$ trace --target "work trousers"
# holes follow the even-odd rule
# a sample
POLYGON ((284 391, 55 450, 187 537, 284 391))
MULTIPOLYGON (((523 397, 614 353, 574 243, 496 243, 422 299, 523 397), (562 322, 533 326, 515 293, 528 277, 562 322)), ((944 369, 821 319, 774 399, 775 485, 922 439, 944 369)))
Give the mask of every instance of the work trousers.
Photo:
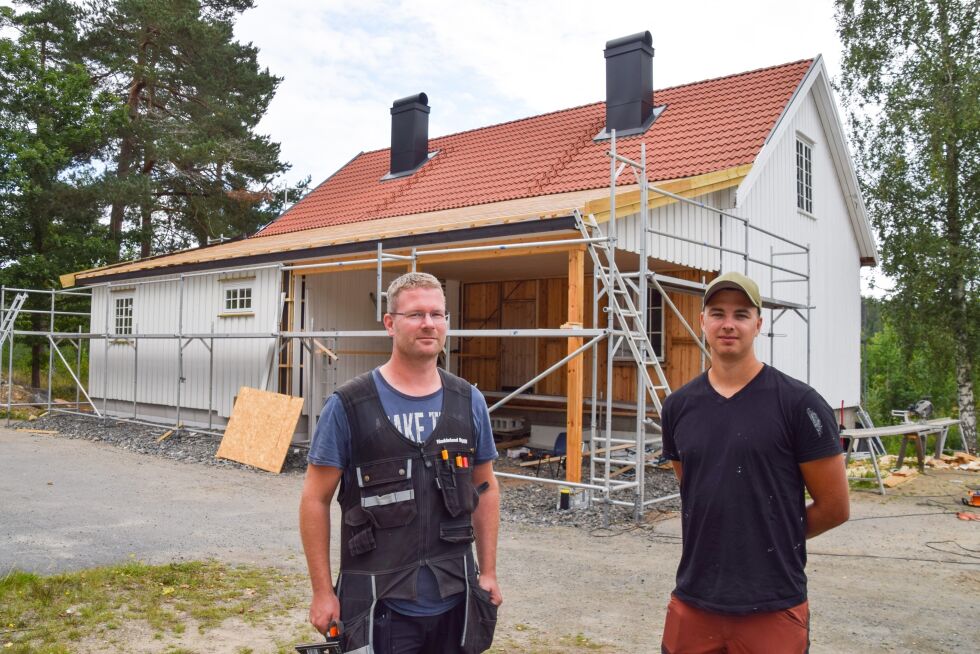
POLYGON ((415 617, 402 615, 382 604, 377 610, 374 626, 374 654, 445 654, 459 652, 465 614, 465 602, 460 602, 458 606, 440 615, 424 617, 415 617))
POLYGON ((662 654, 804 654, 809 651, 809 613, 808 602, 783 610, 747 615, 730 615, 707 612, 684 602, 672 595, 668 607, 661 649, 662 654))

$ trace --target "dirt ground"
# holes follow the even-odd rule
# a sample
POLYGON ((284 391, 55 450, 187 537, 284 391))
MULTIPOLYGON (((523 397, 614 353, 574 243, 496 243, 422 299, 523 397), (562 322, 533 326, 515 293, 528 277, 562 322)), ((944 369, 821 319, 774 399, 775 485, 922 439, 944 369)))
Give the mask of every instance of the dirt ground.
MULTIPOLYGON (((200 466, 138 455, 101 444, 0 429, 0 571, 16 568, 43 573, 114 563, 133 555, 151 563, 208 558, 276 566, 300 574, 304 569, 295 518, 302 475, 282 475, 200 466)), ((980 522, 956 519, 966 484, 980 484, 980 474, 952 471, 929 471, 883 496, 866 489, 852 491, 852 521, 808 543, 813 652, 980 652, 976 613, 980 594, 980 522)), ((534 526, 507 521, 501 525, 498 572, 505 597, 493 652, 658 652, 664 613, 680 551, 680 520, 675 514, 657 515, 643 526, 619 525, 607 530, 534 526)), ((121 627, 132 635, 125 652, 163 652, 176 647, 203 653, 274 652, 309 635, 301 609, 274 624, 256 627, 229 623, 201 634, 189 627, 177 638, 153 641, 135 624, 121 627)), ((98 642, 78 651, 100 651, 98 642)))

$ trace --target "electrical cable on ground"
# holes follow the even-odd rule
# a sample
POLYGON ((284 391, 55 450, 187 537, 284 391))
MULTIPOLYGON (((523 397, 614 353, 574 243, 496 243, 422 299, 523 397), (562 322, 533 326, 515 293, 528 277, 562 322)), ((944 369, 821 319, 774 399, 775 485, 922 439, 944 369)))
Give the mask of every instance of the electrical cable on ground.
POLYGON ((838 553, 814 551, 807 551, 808 556, 823 556, 845 558, 858 558, 879 559, 929 563, 956 564, 963 565, 980 566, 980 563, 972 561, 964 561, 933 559, 918 557, 908 557, 862 554, 838 553))

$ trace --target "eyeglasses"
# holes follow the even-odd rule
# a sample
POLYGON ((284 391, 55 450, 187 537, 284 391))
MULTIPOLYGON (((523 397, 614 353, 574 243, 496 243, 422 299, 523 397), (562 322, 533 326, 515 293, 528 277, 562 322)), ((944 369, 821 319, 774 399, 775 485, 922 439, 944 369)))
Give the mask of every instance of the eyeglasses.
POLYGON ((407 321, 420 323, 423 322, 426 316, 430 317, 434 324, 441 324, 449 321, 449 313, 441 312, 437 311, 433 312, 418 312, 388 312, 391 315, 403 316, 407 321))

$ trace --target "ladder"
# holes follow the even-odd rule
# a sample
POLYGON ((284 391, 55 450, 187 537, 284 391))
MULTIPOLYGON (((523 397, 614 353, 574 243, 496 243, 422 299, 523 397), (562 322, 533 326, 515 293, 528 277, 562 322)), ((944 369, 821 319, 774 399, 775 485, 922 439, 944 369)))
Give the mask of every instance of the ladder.
POLYGON ((0 348, 4 344, 11 335, 14 329, 15 322, 22 307, 27 298, 27 293, 18 293, 15 297, 10 306, 3 314, 2 322, 0 320, 0 348))
MULTIPOLYGON (((609 324, 614 336, 623 337, 640 372, 640 377, 659 415, 663 409, 659 393, 669 395, 670 389, 664 372, 645 328, 643 318, 633 300, 633 294, 639 292, 620 272, 615 261, 614 247, 605 236, 592 214, 584 217, 576 210, 575 214, 577 226, 583 238, 591 241, 591 247, 586 248, 592 259, 594 270, 600 281, 607 298, 607 310, 610 317, 609 324), (649 373, 652 366, 655 378, 649 373)), ((644 424, 659 430, 659 425, 647 418, 638 416, 644 424)), ((613 355, 613 343, 611 339, 609 356, 613 355)))

